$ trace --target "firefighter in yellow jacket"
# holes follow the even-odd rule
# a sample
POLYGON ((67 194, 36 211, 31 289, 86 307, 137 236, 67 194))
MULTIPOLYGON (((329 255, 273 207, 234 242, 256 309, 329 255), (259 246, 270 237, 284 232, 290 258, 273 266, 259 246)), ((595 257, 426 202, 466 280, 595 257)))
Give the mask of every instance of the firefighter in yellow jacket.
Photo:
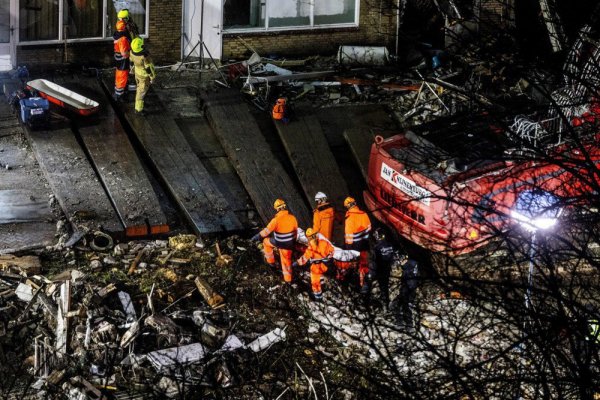
POLYGON ((130 59, 133 64, 133 68, 137 87, 136 91, 135 108, 136 113, 142 114, 144 106, 144 98, 148 91, 156 76, 154 65, 147 52, 144 48, 144 40, 140 37, 136 37, 131 43, 131 50, 130 59))

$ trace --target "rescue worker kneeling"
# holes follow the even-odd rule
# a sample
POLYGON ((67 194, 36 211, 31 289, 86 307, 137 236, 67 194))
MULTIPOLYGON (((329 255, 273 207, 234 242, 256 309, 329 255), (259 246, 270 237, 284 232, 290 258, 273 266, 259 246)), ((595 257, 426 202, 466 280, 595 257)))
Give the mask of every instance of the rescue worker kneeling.
POLYGON ((311 287, 314 300, 318 301, 322 300, 323 295, 322 294, 321 279, 328 269, 326 263, 333 258, 334 249, 332 244, 327 240, 318 238, 318 232, 309 227, 305 233, 309 241, 308 247, 302 256, 292 265, 294 268, 300 265, 304 265, 310 262, 310 267, 311 287))
POLYGON ((273 106, 272 113, 272 117, 274 120, 283 122, 284 124, 288 122, 289 122, 288 111, 286 103, 286 99, 282 97, 277 99, 275 105, 273 106))
POLYGON ((292 252, 295 246, 297 235, 298 224, 296 218, 288 211, 285 201, 281 199, 277 199, 274 203, 274 208, 277 212, 275 216, 264 229, 252 237, 252 240, 257 241, 263 238, 263 253, 265 260, 270 266, 274 267, 275 263, 274 248, 277 247, 279 251, 281 266, 285 283, 292 283, 292 252))

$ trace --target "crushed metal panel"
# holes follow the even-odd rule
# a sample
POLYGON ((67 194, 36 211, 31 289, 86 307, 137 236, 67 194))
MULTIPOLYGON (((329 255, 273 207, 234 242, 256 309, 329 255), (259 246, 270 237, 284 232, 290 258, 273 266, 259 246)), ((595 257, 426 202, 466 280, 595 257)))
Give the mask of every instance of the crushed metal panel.
POLYGON ((195 343, 193 344, 171 348, 164 349, 149 353, 146 356, 148 360, 159 373, 172 368, 184 366, 192 364, 201 360, 207 355, 208 351, 201 343, 195 343))
POLYGON ((119 291, 118 296, 124 311, 125 311, 127 318, 127 323, 133 323, 137 318, 136 312, 133 305, 131 298, 129 294, 123 291, 119 291))

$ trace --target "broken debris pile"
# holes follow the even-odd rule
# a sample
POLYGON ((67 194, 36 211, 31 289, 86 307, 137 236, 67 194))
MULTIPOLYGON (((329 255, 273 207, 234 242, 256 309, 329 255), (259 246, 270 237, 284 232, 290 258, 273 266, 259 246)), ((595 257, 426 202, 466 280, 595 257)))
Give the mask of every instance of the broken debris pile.
MULTIPOLYGON (((225 299, 210 286, 209 277, 192 274, 189 265, 207 255, 211 260, 215 254, 208 250, 191 235, 180 235, 169 240, 115 245, 110 254, 87 253, 86 266, 80 269, 69 269, 48 277, 42 275, 39 257, 4 256, 0 261, 0 291, 1 295, 0 348, 13 348, 16 342, 22 342, 21 352, 28 355, 28 371, 36 381, 28 390, 42 398, 51 397, 53 393, 67 393, 74 398, 101 398, 101 392, 122 389, 143 391, 158 397, 176 397, 198 385, 229 387, 234 379, 228 365, 233 358, 242 366, 251 353, 261 352, 286 339, 286 323, 278 323, 268 331, 250 334, 236 331, 237 320, 235 310, 228 309, 225 299)), ((217 262, 224 268, 231 263, 233 257, 224 255, 218 247, 217 262)), ((24 361, 15 357, 15 364, 24 361)))

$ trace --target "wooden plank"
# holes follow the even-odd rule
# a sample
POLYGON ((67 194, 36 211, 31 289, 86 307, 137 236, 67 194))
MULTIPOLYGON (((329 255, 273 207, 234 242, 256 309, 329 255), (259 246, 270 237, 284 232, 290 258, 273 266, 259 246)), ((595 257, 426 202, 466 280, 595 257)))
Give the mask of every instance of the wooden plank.
MULTIPOLYGON (((317 192, 321 191, 326 193, 330 201, 339 211, 343 205, 343 201, 350 193, 324 135, 319 122, 310 110, 297 109, 294 120, 287 124, 275 122, 276 128, 302 187, 306 198, 311 202, 317 192)), ((336 220, 334 226, 334 240, 339 241, 342 237, 343 228, 340 220, 336 220)))
POLYGON ((205 118, 187 118, 185 119, 178 119, 177 122, 192 149, 202 162, 210 173, 219 189, 227 199, 233 210, 238 211, 247 211, 251 201, 241 181, 226 155, 222 147, 208 122, 205 118))
POLYGON ((108 197, 98 179, 83 150, 77 141, 73 132, 68 127, 55 125, 48 130, 32 130, 28 128, 25 130, 37 159, 63 211, 69 220, 76 225, 82 225, 90 229, 95 229, 99 228, 111 234, 120 235, 124 234, 124 229, 108 197))
POLYGON ((344 137, 347 142, 364 179, 366 182, 368 175, 368 165, 371 147, 374 141, 374 135, 364 128, 350 128, 344 130, 344 137))
MULTIPOLYGON (((146 153, 169 191, 190 223, 194 231, 198 234, 238 230, 244 228, 218 189, 209 173, 191 149, 184 136, 174 120, 165 109, 158 98, 150 92, 146 97, 145 116, 136 115, 131 104, 125 104, 121 106, 127 120, 146 153)), ((112 91, 112 78, 106 76, 103 82, 108 91, 112 91)))
POLYGON ((80 119, 76 127, 100 177, 125 229, 126 237, 144 236, 150 234, 157 234, 170 232, 165 214, 162 210, 157 196, 135 151, 111 106, 107 101, 98 82, 94 79, 80 79, 73 83, 63 85, 75 92, 94 100, 100 102, 100 109, 93 119, 80 119))
POLYGON ((372 105, 348 105, 315 109, 314 113, 319 120, 329 143, 331 147, 342 146, 346 143, 343 134, 346 129, 357 128, 363 128, 378 131, 388 130, 392 131, 396 128, 396 124, 382 104, 374 104, 372 105))
POLYGON ((231 89, 221 89, 220 91, 202 94, 205 106, 205 112, 209 121, 223 148, 232 162, 264 223, 268 222, 274 216, 273 203, 275 199, 282 198, 286 201, 290 210, 298 219, 300 226, 307 227, 312 221, 310 214, 302 195, 296 188, 291 178, 284 169, 280 161, 275 157, 262 134, 257 124, 240 95, 239 91, 231 89))
POLYGON ((53 216, 49 206, 47 192, 42 190, 20 189, 8 189, 4 190, 0 189, 0 224, 13 223, 19 223, 33 221, 39 222, 51 219, 53 216))

